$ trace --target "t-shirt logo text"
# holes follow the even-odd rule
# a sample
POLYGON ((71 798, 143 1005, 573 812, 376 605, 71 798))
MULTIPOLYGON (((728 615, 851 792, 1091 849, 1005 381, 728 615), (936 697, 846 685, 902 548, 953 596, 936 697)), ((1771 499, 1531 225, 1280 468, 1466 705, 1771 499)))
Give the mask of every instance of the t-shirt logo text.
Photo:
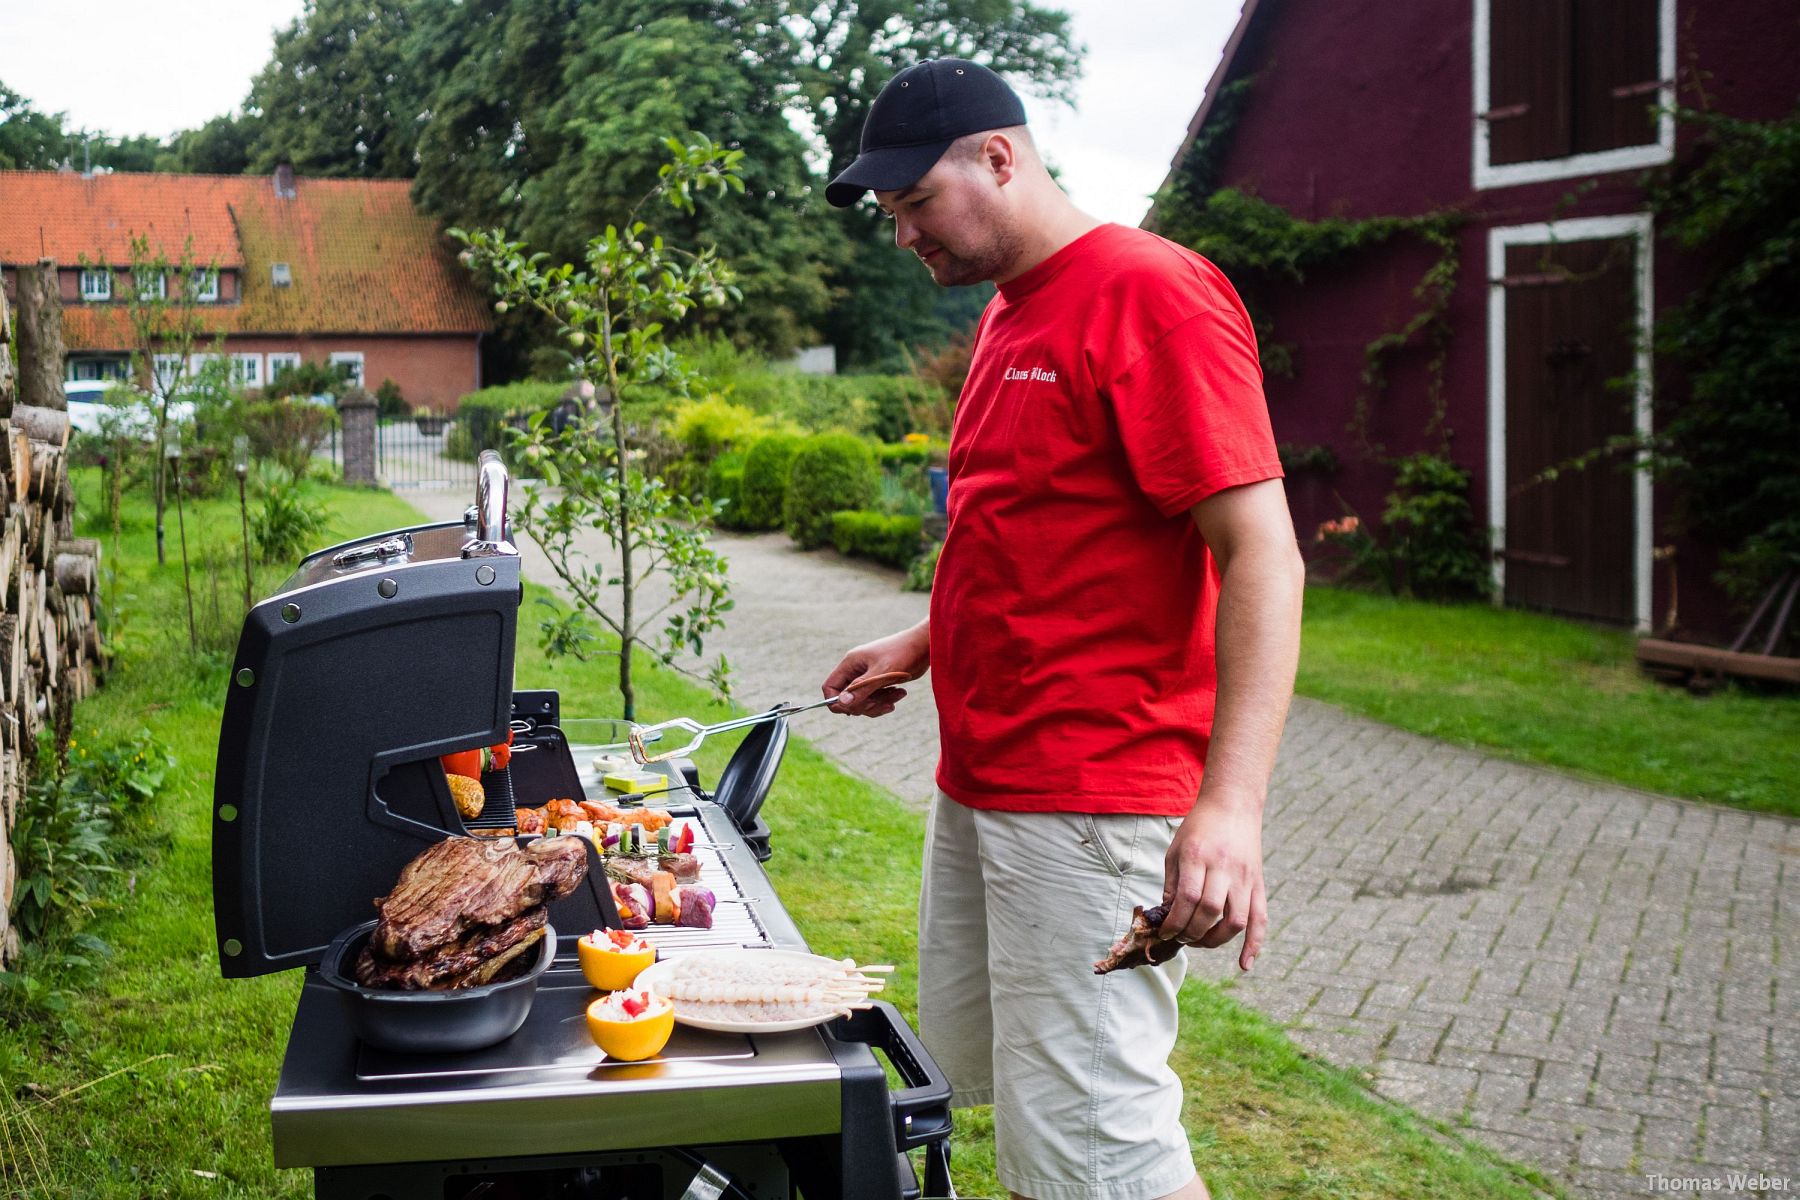
POLYGON ((1058 375, 1056 371, 1034 367, 1029 370, 1009 367, 1004 370, 1004 381, 1024 381, 1057 382, 1058 375))

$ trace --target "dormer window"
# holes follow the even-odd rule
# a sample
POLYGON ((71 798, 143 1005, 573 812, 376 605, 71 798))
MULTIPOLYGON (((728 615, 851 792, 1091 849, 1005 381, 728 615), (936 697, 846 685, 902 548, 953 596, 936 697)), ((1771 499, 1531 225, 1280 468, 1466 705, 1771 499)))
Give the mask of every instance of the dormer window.
POLYGON ((111 301, 112 295, 112 274, 109 268, 83 268, 80 274, 80 284, 81 296, 84 301, 95 302, 111 301))
POLYGON ((289 264, 285 262, 276 262, 271 265, 271 281, 273 286, 283 288, 291 286, 292 278, 289 264))
POLYGON ((190 290, 195 301, 205 303, 216 303, 219 298, 219 276, 217 271, 209 268, 200 268, 193 271, 190 278, 190 290))

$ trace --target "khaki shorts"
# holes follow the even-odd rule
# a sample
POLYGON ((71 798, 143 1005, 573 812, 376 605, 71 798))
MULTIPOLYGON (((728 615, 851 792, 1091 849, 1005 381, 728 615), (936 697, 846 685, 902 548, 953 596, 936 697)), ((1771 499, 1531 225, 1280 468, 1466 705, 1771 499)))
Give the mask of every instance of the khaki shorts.
POLYGON ((1038 1200, 1146 1200, 1178 1190, 1197 1173, 1181 1121, 1182 1085, 1168 1064, 1178 1028, 1177 994, 1185 971, 1185 954, 1157 967, 1094 975, 1092 967, 1129 925, 1133 905, 1160 902, 1164 855, 1179 819, 1151 816, 1005 812, 968 809, 938 792, 928 822, 920 920, 920 1031, 927 1048, 949 1077, 959 1106, 993 1103, 999 1180, 1011 1190, 1038 1200))

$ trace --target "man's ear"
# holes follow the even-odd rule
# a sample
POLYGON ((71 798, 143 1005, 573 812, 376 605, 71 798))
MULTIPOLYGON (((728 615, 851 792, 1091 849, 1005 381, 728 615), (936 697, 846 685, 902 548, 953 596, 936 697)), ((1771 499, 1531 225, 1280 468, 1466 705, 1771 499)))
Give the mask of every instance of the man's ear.
POLYGON ((981 162, 991 172, 998 186, 1005 186, 1013 180, 1019 170, 1018 150, 1012 138, 1003 132, 995 132, 986 139, 981 149, 981 162))

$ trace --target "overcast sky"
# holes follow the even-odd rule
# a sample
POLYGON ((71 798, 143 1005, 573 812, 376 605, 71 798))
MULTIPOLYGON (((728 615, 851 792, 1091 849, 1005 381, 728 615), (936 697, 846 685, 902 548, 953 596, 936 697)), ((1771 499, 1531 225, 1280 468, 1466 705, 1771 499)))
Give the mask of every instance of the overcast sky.
MULTIPOLYGON (((293 20, 303 8, 301 0, 60 0, 56 3, 0 0, 0 80, 44 111, 67 113, 73 124, 118 135, 153 134, 162 137, 233 109, 247 93, 250 78, 269 58, 272 30, 293 20), (71 35, 88 45, 110 47, 108 54, 86 61, 68 51, 71 35), (160 83, 147 88, 142 81, 152 69, 160 83)), ((1088 50, 1076 110, 1027 99, 1028 115, 1039 142, 1077 203, 1100 218, 1136 225, 1146 210, 1148 195, 1162 182, 1241 7, 1240 0, 1064 0, 1056 6, 1073 13, 1076 37, 1088 50)))

